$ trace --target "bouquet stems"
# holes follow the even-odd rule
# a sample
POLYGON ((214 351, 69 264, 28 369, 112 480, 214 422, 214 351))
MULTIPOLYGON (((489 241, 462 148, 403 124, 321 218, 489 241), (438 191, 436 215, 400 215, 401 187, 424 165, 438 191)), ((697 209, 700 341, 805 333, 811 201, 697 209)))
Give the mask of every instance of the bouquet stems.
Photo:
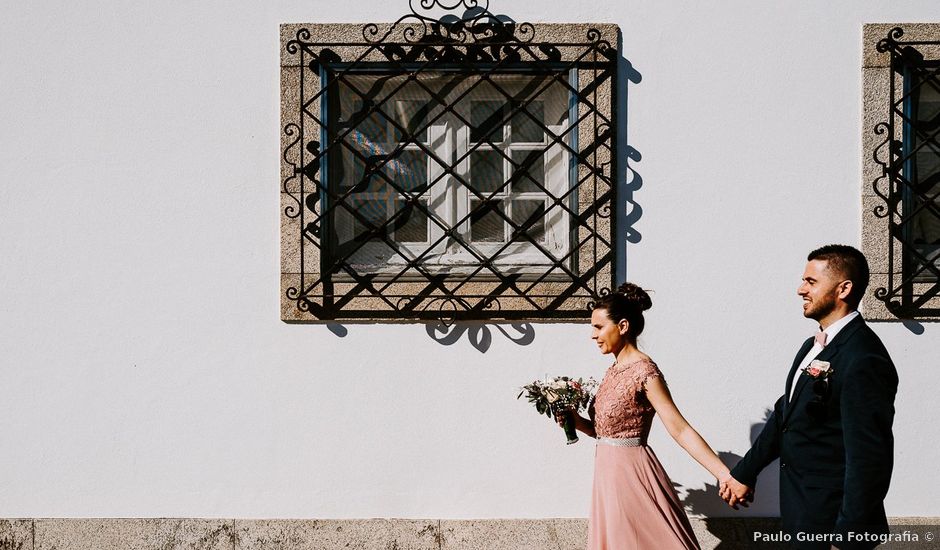
POLYGON ((575 426, 574 412, 569 409, 565 409, 560 412, 564 415, 564 431, 567 438, 567 445, 578 443, 579 439, 575 426))

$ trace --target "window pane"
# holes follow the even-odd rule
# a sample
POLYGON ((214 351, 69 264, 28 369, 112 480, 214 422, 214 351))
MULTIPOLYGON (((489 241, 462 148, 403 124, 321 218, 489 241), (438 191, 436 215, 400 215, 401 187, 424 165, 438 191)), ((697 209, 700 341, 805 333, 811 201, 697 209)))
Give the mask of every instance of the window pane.
POLYGON ((428 156, 421 151, 413 150, 402 150, 386 164, 385 172, 396 185, 407 192, 419 192, 426 188, 428 175, 428 156))
POLYGON ((544 151, 540 150, 512 150, 512 159, 515 166, 513 168, 513 192, 543 192, 545 180, 544 173, 544 151), (536 186, 536 182, 543 187, 536 186))
POLYGON ((426 142, 428 133, 427 127, 428 117, 430 106, 426 101, 408 100, 394 100, 395 107, 394 118, 398 125, 404 128, 408 132, 404 135, 396 128, 394 136, 396 141, 411 141, 426 142))
POLYGON ((493 150, 476 150, 471 153, 469 158, 470 162, 470 183, 472 188, 482 193, 490 193, 500 188, 503 184, 505 180, 503 172, 503 157, 500 152, 493 150))
POLYGON ((396 211, 403 210, 405 211, 396 218, 395 227, 395 240, 398 242, 427 242, 428 238, 428 218, 425 211, 421 208, 427 208, 427 201, 421 200, 419 208, 403 201, 395 201, 395 207, 396 211))
POLYGON ((384 151, 367 150, 356 143, 347 143, 348 147, 342 149, 342 163, 334 177, 338 179, 341 193, 353 187, 353 193, 377 193, 382 192, 387 188, 388 164, 384 151))
POLYGON ((386 187, 385 179, 377 172, 385 169, 384 164, 390 150, 388 140, 388 122, 380 112, 376 111, 372 102, 353 98, 346 98, 341 103, 344 113, 337 132, 346 134, 343 139, 342 158, 342 165, 337 176, 341 189, 355 188, 355 192, 379 192, 386 187))
POLYGON ((504 130, 505 101, 471 101, 471 141, 478 142, 485 140, 495 143, 503 142, 504 130))
POLYGON ((389 123, 388 119, 382 111, 382 107, 387 108, 387 103, 379 108, 372 99, 360 97, 350 90, 349 95, 341 98, 341 123, 337 130, 341 133, 351 132, 347 135, 352 141, 373 147, 377 144, 391 142, 388 132, 389 123))
POLYGON ((911 195, 914 213, 911 217, 911 235, 913 247, 923 258, 915 258, 915 281, 936 281, 936 277, 927 267, 931 265, 940 266, 940 147, 935 143, 940 134, 936 125, 940 112, 940 77, 928 71, 912 95, 916 105, 916 122, 914 123, 913 134, 916 151, 913 156, 912 189, 908 191, 911 195))
POLYGON ((918 267, 916 267, 918 281, 933 281, 937 278, 927 268, 931 263, 935 266, 940 267, 940 179, 940 151, 930 145, 926 145, 915 157, 917 179, 921 184, 921 190, 925 193, 916 195, 913 207, 918 211, 913 217, 911 228, 914 248, 925 259, 917 261, 918 267), (931 177, 936 183, 930 185, 931 177))
POLYGON ((511 218, 516 226, 522 227, 527 224, 531 223, 525 231, 533 240, 540 242, 544 242, 545 238, 545 227, 544 218, 545 208, 544 201, 538 200, 520 200, 512 201, 512 214, 511 218))
POLYGON ((471 240, 474 242, 501 242, 505 240, 504 219, 498 214, 505 211, 502 201, 497 200, 487 201, 471 200, 471 240))
POLYGON ((379 239, 377 235, 371 232, 385 223, 387 219, 387 206, 385 201, 368 198, 362 198, 358 195, 354 195, 346 201, 347 207, 338 206, 336 218, 338 234, 348 237, 340 240, 343 242, 379 239), (355 216, 351 211, 355 211, 359 216, 355 216))
POLYGON ((917 181, 915 185, 919 185, 921 191, 915 198, 915 208, 928 204, 915 215, 913 227, 913 239, 915 244, 940 244, 940 178, 940 151, 930 145, 925 145, 921 151, 916 154, 915 158, 917 181), (931 185, 927 182, 932 181, 936 182, 931 185))
MULTIPOLYGON (((539 124, 540 123, 544 125, 545 121, 544 112, 544 105, 542 101, 532 101, 525 104, 523 108, 513 116, 511 124, 511 141, 515 143, 520 142, 543 142, 544 136, 544 132, 539 124)), ((519 107, 521 103, 513 105, 514 108, 519 107)))

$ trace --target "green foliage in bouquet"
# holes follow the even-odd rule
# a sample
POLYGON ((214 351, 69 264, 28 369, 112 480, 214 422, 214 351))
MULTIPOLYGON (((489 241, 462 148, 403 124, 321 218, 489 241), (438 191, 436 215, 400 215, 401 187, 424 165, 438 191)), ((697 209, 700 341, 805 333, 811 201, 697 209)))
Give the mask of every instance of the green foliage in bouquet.
POLYGON ((525 394, 529 402, 533 404, 539 414, 543 414, 551 418, 556 414, 565 416, 565 431, 570 445, 578 440, 574 427, 574 419, 570 413, 586 409, 598 383, 592 379, 585 380, 581 378, 575 379, 563 376, 543 381, 537 380, 522 387, 522 391, 518 394, 517 400, 525 394))

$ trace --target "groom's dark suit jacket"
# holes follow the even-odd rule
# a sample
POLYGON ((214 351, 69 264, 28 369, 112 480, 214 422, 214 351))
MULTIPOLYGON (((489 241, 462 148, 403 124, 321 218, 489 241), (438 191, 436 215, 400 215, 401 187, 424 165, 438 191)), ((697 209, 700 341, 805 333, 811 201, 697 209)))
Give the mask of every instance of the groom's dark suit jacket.
POLYGON ((874 544, 850 543, 848 532, 888 533, 887 522, 883 502, 889 487, 893 462, 893 434, 894 401, 898 382, 897 372, 883 344, 859 315, 842 328, 815 359, 831 363, 827 395, 817 396, 813 389, 813 379, 796 369, 813 345, 813 338, 808 339, 797 354, 788 376, 785 393, 775 404, 773 414, 746 455, 732 470, 733 478, 753 488, 759 472, 775 459, 780 458, 780 511, 784 530, 794 534, 793 543, 801 547, 794 536, 797 531, 840 533, 844 542, 834 543, 841 548, 872 548, 874 544), (788 400, 792 379, 799 376, 792 399, 788 400), (814 400, 822 405, 806 407, 814 400))

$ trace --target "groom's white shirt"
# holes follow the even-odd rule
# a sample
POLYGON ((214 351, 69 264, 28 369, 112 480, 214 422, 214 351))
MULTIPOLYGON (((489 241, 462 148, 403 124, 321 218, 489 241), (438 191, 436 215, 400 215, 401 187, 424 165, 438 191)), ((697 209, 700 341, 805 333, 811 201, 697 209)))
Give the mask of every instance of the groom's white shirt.
MULTIPOLYGON (((788 401, 792 399, 795 388, 803 369, 808 366, 811 361, 815 359, 824 348, 815 341, 813 346, 803 359, 794 376, 789 393, 788 401)), ((855 310, 833 323, 823 331, 827 335, 826 340, 827 344, 832 342, 836 335, 852 320, 859 315, 859 311, 855 310)))

